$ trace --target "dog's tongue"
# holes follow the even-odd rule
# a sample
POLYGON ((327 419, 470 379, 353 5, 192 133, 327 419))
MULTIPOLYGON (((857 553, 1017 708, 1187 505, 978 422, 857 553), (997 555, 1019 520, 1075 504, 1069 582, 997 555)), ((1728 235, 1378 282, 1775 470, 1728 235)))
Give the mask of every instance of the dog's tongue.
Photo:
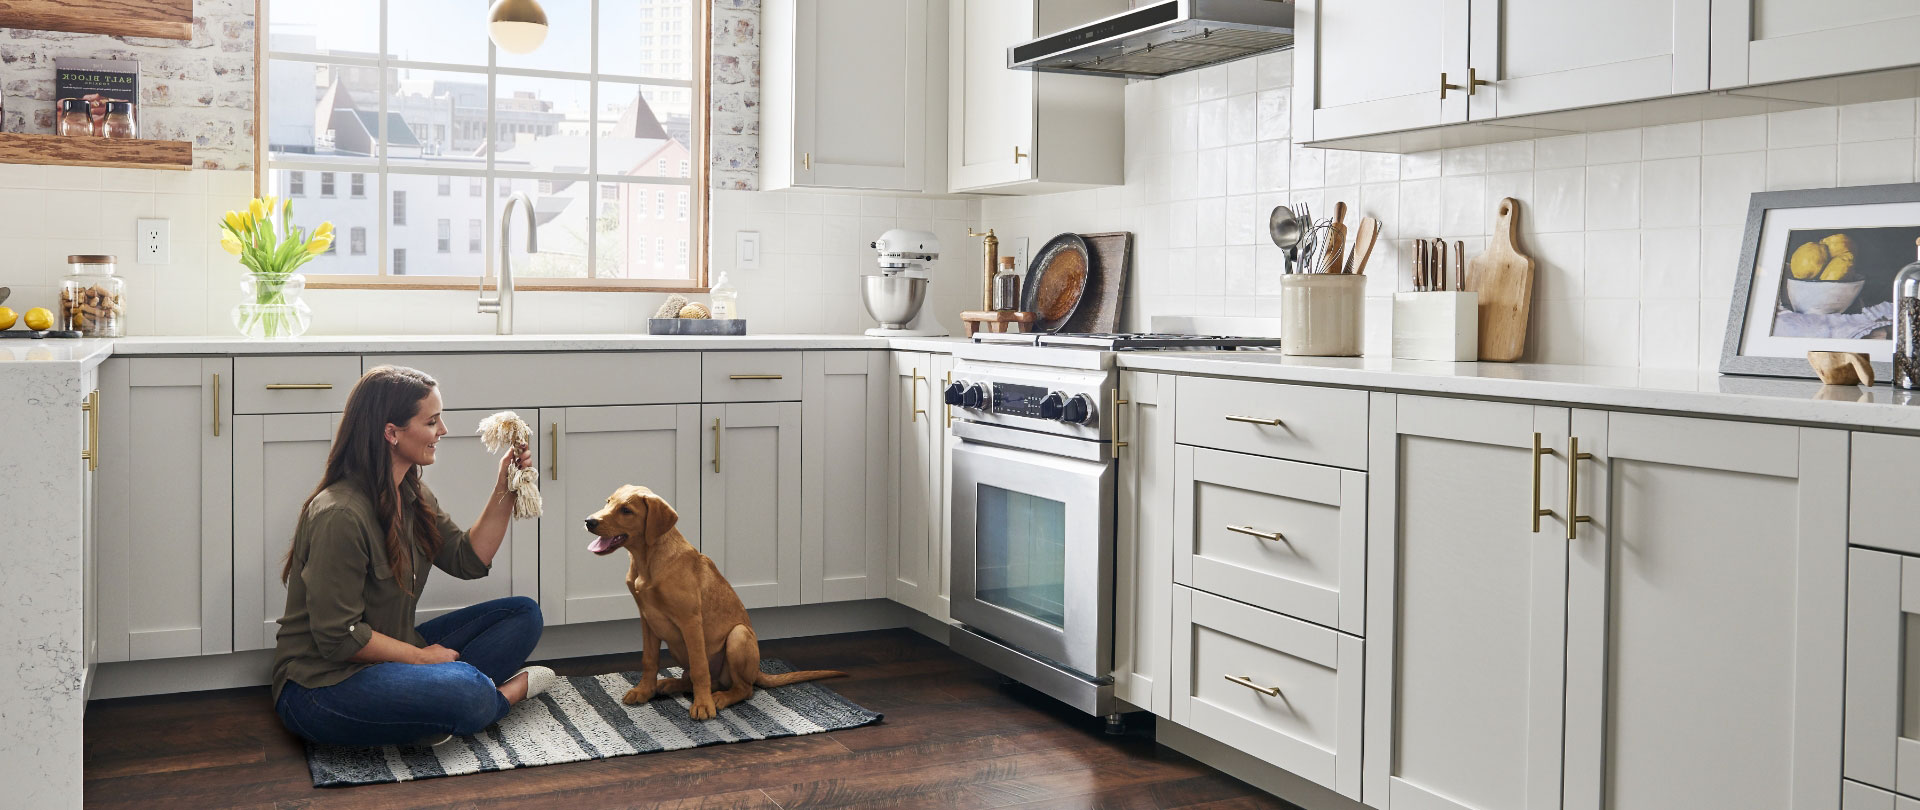
POLYGON ((590 543, 589 550, 596 555, 604 555, 617 549, 627 540, 627 536, 623 534, 609 537, 597 537, 590 543))

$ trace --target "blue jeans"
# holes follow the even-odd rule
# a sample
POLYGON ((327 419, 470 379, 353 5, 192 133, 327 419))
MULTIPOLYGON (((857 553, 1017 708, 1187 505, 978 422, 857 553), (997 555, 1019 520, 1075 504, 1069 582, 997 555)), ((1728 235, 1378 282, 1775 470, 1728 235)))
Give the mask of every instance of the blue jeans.
POLYGON ((439 644, 461 653, 458 661, 428 665, 385 662, 374 664, 331 686, 310 689, 290 681, 284 685, 275 708, 286 727, 299 736, 317 743, 360 746, 403 744, 444 734, 471 734, 487 728, 506 714, 510 705, 496 689, 522 666, 539 639, 543 621, 538 604, 529 598, 517 596, 487 601, 433 619, 416 628, 428 644, 439 644))

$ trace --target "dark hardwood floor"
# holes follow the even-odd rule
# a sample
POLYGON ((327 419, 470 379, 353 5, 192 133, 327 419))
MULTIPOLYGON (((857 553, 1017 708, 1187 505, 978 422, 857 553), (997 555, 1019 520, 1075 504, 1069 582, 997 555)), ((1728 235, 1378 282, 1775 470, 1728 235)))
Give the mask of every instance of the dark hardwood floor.
MULTIPOLYGON (((1106 736, 1100 719, 1086 716, 1022 687, 1002 686, 997 675, 908 630, 894 630, 763 642, 763 655, 787 659, 800 668, 838 668, 851 676, 823 683, 886 718, 881 724, 838 732, 394 784, 318 790, 312 787, 302 746, 271 714, 266 687, 95 702, 86 716, 85 806, 92 808, 553 808, 588 810, 595 808, 1067 808, 1243 810, 1292 806, 1154 743, 1139 731, 1122 738, 1106 736)), ((564 675, 638 669, 638 654, 550 662, 564 675)))

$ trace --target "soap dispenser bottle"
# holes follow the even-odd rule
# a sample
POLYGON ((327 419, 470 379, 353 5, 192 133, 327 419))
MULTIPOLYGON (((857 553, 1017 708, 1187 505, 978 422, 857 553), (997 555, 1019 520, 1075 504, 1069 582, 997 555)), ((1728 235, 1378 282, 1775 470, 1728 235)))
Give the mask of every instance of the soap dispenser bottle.
POLYGON ((738 293, 728 278, 726 271, 722 270, 710 289, 711 318, 718 320, 730 320, 740 318, 737 300, 738 293))
MULTIPOLYGON (((1920 258, 1899 270, 1893 280, 1892 301, 1894 308, 1894 322, 1892 356, 1892 385, 1899 389, 1920 389, 1920 358, 1916 342, 1920 335, 1920 258)), ((1920 240, 1916 240, 1916 246, 1920 249, 1920 240)))

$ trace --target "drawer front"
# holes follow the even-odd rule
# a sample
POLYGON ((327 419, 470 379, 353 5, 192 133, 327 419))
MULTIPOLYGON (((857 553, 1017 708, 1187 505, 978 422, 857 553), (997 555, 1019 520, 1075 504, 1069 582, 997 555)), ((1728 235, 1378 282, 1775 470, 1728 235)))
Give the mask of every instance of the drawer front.
POLYGON ((1920 533, 1912 532, 1910 508, 1920 497, 1920 478, 1912 474, 1913 459, 1920 458, 1920 437, 1899 436, 1855 432, 1852 437, 1849 513, 1849 543, 1920 555, 1920 533))
POLYGON ((1920 558, 1858 548, 1849 551, 1848 566, 1843 777, 1907 796, 1920 797, 1920 734, 1913 726, 1913 709, 1920 701, 1920 617, 1920 558))
POLYGON ((768 352, 703 352, 702 395, 704 402, 799 401, 802 395, 803 352, 795 351, 772 351, 768 352))
POLYGON ((1365 391, 1194 377, 1180 377, 1177 384, 1176 442, 1186 444, 1363 470, 1367 463, 1368 399, 1365 391))
POLYGON ((1840 810, 1920 810, 1920 801, 1859 783, 1851 780, 1842 780, 1840 810))
POLYGON ((1183 663, 1173 668, 1172 719, 1202 734, 1357 800, 1360 794, 1362 641, 1356 637, 1180 586, 1174 586, 1174 661, 1183 663))
POLYGON ((609 352, 401 355, 370 355, 365 358, 367 367, 388 364, 414 367, 434 377, 442 390, 443 405, 450 409, 489 409, 698 403, 699 352, 609 352))
POLYGON ((1363 634, 1366 474, 1362 472, 1179 445, 1175 454, 1175 582, 1357 635, 1363 634))
POLYGON ((361 375, 361 357, 357 355, 236 357, 234 363, 234 414, 315 413, 337 412, 343 409, 349 394, 361 375))

